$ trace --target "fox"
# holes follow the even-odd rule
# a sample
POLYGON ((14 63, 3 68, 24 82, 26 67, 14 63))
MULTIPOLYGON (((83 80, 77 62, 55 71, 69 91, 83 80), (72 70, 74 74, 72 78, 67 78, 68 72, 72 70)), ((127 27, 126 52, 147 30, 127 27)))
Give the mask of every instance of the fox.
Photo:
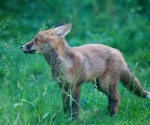
POLYGON ((125 87, 136 95, 142 98, 150 98, 150 92, 145 90, 142 86, 140 82, 129 67, 122 54, 119 50, 102 44, 86 44, 81 46, 75 47, 71 47, 66 40, 66 36, 70 31, 72 27, 71 23, 67 24, 63 24, 54 26, 50 29, 39 31, 31 41, 21 46, 22 51, 27 54, 40 54, 44 56, 48 64, 52 68, 50 68, 53 79, 56 80, 59 86, 62 93, 62 97, 63 107, 64 113, 69 115, 70 118, 75 119, 79 119, 80 101, 81 84, 87 82, 91 82, 96 85, 98 90, 103 93, 108 97, 108 112, 111 117, 117 114, 121 96, 120 95, 117 88, 118 82, 120 80, 124 87, 125 87), (92 81, 95 79, 96 83, 92 81))

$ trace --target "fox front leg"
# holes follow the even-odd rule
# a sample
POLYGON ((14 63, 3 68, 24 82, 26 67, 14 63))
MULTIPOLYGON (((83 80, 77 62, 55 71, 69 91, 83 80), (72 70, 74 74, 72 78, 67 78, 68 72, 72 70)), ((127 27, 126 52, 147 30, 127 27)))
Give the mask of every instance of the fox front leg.
POLYGON ((63 106, 64 112, 67 116, 71 116, 71 111, 70 106, 71 108, 70 103, 70 97, 68 91, 64 91, 63 89, 62 96, 63 106))
POLYGON ((62 97, 64 112, 68 118, 75 119, 79 119, 79 110, 80 94, 80 86, 78 85, 76 85, 72 87, 61 87, 60 85, 60 87, 62 91, 62 97))
POLYGON ((80 85, 76 85, 73 87, 72 94, 72 118, 75 119, 79 119, 79 109, 80 95, 80 85))
POLYGON ((70 100, 71 96, 70 95, 70 90, 69 92, 70 88, 69 87, 64 85, 61 83, 59 83, 59 86, 62 93, 62 96, 63 108, 65 115, 67 115, 67 118, 69 116, 70 118, 71 114, 71 111, 70 106, 71 108, 70 104, 70 100))

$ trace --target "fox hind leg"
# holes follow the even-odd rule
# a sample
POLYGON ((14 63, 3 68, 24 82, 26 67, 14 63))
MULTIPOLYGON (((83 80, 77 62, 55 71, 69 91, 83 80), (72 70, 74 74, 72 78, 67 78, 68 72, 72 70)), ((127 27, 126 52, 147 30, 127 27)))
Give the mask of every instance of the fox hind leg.
POLYGON ((96 83, 93 84, 96 84, 96 88, 100 91, 107 95, 108 97, 108 111, 110 116, 112 116, 116 114, 117 114, 118 110, 118 106, 120 101, 120 95, 117 89, 117 83, 119 79, 120 78, 116 76, 116 79, 113 78, 115 77, 111 78, 113 77, 108 77, 108 75, 106 75, 101 77, 97 79, 96 78, 96 83))
POLYGON ((117 86, 115 85, 110 85, 109 88, 108 103, 108 111, 110 116, 112 116, 118 113, 118 108, 120 100, 120 95, 117 89, 117 86))

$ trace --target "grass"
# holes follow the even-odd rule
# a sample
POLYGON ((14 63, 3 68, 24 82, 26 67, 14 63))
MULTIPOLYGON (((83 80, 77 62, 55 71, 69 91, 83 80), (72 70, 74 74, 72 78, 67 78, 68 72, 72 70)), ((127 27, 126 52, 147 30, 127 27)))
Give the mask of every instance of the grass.
MULTIPOLYGON (((10 39, 8 43, 4 41, 4 44, 2 44, 1 67, 1 77, 0 98, 0 124, 17 124, 21 125, 42 124, 62 124, 60 125, 67 124, 91 124, 115 124, 113 125, 120 124, 143 124, 148 125, 150 121, 149 116, 150 115, 149 108, 150 110, 149 100, 143 99, 136 97, 122 87, 119 87, 122 98, 119 108, 119 113, 116 117, 111 117, 107 116, 106 110, 107 104, 107 99, 105 95, 101 93, 94 89, 93 85, 86 83, 82 85, 81 108, 82 111, 80 116, 81 120, 80 122, 76 121, 71 121, 65 118, 62 108, 61 94, 57 84, 51 77, 51 73, 47 64, 43 57, 39 55, 26 55, 20 50, 20 46, 23 42, 20 42, 20 35, 17 40, 16 44, 14 44, 15 39, 10 39)), ((143 76, 140 73, 139 76, 143 76)))
MULTIPOLYGON (((63 110, 61 98, 61 93, 57 84, 57 82, 52 79, 49 67, 44 58, 40 55, 26 55, 21 51, 20 46, 30 40, 41 29, 55 25, 59 21, 73 22, 73 28, 71 32, 66 38, 71 46, 77 46, 89 43, 102 43, 120 49, 128 63, 140 80, 143 86, 148 90, 150 90, 150 82, 148 78, 150 78, 150 60, 149 56, 150 38, 150 26, 148 25, 149 17, 134 11, 130 12, 130 9, 136 9, 132 6, 126 13, 121 7, 120 11, 116 10, 116 14, 112 16, 108 11, 111 7, 111 3, 107 2, 110 7, 100 13, 101 7, 96 6, 97 4, 93 3, 97 10, 93 10, 95 14, 93 15, 91 10, 92 6, 90 1, 83 2, 79 7, 74 4, 72 10, 69 2, 65 2, 68 8, 64 8, 58 0, 58 6, 62 8, 67 14, 65 19, 62 17, 66 16, 53 5, 56 5, 46 1, 41 4, 39 8, 43 8, 43 11, 39 11, 33 16, 34 12, 32 8, 38 9, 36 5, 38 3, 25 4, 24 8, 17 6, 8 6, 8 9, 3 8, 0 13, 7 12, 6 14, 2 14, 0 21, 0 32, 1 30, 0 39, 0 124, 12 125, 35 125, 33 124, 42 125, 74 125, 78 124, 85 125, 99 125, 97 124, 106 125, 141 125, 139 124, 149 125, 150 121, 150 111, 149 113, 150 105, 150 100, 136 97, 120 85, 118 86, 121 96, 121 101, 119 107, 119 112, 117 116, 111 117, 107 116, 107 97, 95 89, 91 83, 86 83, 82 85, 81 99, 80 104, 81 105, 80 114, 81 121, 72 121, 68 119, 65 119, 65 115, 63 114, 63 110), (44 11, 48 10, 50 4, 53 10, 57 9, 57 17, 51 12, 53 20, 44 11), (7 14, 10 9, 17 14, 7 14), (32 11, 26 13, 23 9, 30 10, 32 11), (41 18, 44 13, 45 16, 43 20, 41 18), (126 15, 126 18, 120 18, 125 15, 126 15), (66 12, 70 9, 69 13, 66 12), (22 19, 18 18, 22 16, 22 19)), ((117 3, 117 8, 120 8, 117 3)))

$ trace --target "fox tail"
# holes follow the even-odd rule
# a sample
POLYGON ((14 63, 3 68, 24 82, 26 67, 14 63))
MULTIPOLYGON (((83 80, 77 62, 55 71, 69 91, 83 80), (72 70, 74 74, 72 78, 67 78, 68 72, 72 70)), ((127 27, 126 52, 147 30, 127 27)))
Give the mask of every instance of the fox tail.
POLYGON ((122 82, 124 86, 138 96, 144 98, 149 98, 150 100, 150 92, 145 90, 144 89, 140 83, 140 82, 137 78, 133 73, 130 68, 126 65, 127 66, 123 66, 122 68, 121 75, 120 77, 122 82))

